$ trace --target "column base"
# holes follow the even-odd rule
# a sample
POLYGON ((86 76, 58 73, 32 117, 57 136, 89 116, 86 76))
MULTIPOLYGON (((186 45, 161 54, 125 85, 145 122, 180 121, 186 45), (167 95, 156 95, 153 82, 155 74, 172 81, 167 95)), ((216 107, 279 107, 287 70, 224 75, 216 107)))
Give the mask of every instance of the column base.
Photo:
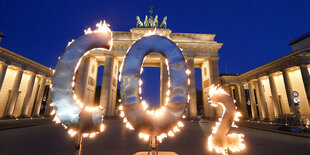
MULTIPOLYGON (((159 151, 158 154, 159 155, 179 155, 177 153, 173 152, 163 152, 159 151)), ((146 152, 139 152, 132 154, 135 155, 149 155, 149 153, 150 152, 144 151, 146 152)), ((153 155, 152 154, 151 152, 150 155, 153 155)))
POLYGON ((23 114, 17 117, 20 118, 30 118, 32 116, 27 115, 23 115, 23 114))
POLYGON ((40 115, 34 114, 33 113, 32 117, 40 117, 40 115))
POLYGON ((16 117, 12 115, 4 115, 4 116, 0 118, 2 119, 15 119, 16 117))

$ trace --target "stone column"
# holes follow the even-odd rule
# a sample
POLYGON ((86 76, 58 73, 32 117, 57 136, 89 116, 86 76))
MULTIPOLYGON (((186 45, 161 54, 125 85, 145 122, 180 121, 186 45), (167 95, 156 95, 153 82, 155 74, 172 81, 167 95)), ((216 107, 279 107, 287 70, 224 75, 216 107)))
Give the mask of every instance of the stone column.
POLYGON ((254 88, 254 87, 252 82, 249 82, 249 89, 250 99, 251 105, 252 119, 258 119, 257 108, 256 104, 257 104, 255 99, 254 88))
POLYGON ((193 118, 197 117, 197 108, 196 93, 195 76, 194 59, 188 59, 187 62, 188 63, 188 67, 191 73, 190 73, 189 77, 190 81, 189 90, 190 99, 189 104, 189 115, 192 119, 193 118))
POLYGON ((261 120, 267 120, 265 119, 269 120, 270 119, 269 117, 267 104, 265 94, 265 90, 262 82, 261 79, 257 79, 257 87, 256 87, 258 91, 255 92, 258 92, 259 90, 259 94, 257 94, 257 98, 259 98, 259 100, 258 104, 260 108, 261 113, 262 115, 261 120))
POLYGON ((28 82, 26 91, 24 101, 23 103, 21 116, 29 116, 27 115, 28 113, 30 102, 30 100, 31 98, 34 85, 36 75, 35 77, 35 75, 32 71, 30 74, 30 77, 28 82))
POLYGON ((280 111, 280 107, 278 99, 278 94, 277 92, 275 79, 274 79, 272 74, 271 74, 267 77, 269 78, 269 82, 272 96, 272 101, 274 109, 275 117, 277 117, 281 114, 280 111))
POLYGON ((230 92, 230 88, 229 84, 225 84, 224 83, 223 88, 227 93, 231 95, 230 92))
POLYGON ((283 69, 282 73, 285 87, 287 96, 288 103, 290 107, 290 111, 295 114, 297 114, 297 111, 294 104, 293 99, 292 92, 292 88, 290 79, 288 71, 284 70, 283 69))
POLYGON ((257 81, 258 88, 259 92, 259 96, 258 96, 260 99, 260 107, 262 115, 261 119, 263 118, 265 120, 270 120, 270 116, 269 116, 267 104, 265 95, 265 91, 262 81, 263 80, 259 78, 257 81))
POLYGON ((116 101, 117 82, 118 70, 118 63, 117 58, 114 58, 110 56, 107 56, 105 60, 104 71, 102 80, 102 84, 100 100, 100 105, 103 106, 104 110, 104 115, 110 116, 114 116, 115 115, 116 101))
POLYGON ((43 97, 46 84, 46 78, 45 76, 41 76, 39 89, 37 95, 35 104, 35 108, 33 114, 34 116, 38 116, 40 115, 40 111, 43 97))
POLYGON ((211 69, 210 75, 210 79, 212 84, 220 84, 219 74, 218 61, 219 58, 213 58, 209 60, 210 69, 211 69))
POLYGON ((2 86, 5 76, 7 69, 7 64, 3 62, 0 62, 0 91, 2 87, 2 86))
POLYGON ((22 69, 18 68, 15 79, 14 80, 13 87, 12 87, 10 96, 8 100, 5 112, 5 116, 7 117, 11 117, 14 111, 15 106, 19 92, 19 89, 22 77, 23 71, 22 69))
POLYGON ((48 95, 46 101, 47 102, 45 107, 45 111, 43 115, 46 116, 50 116, 51 108, 50 104, 52 103, 51 96, 51 90, 49 86, 48 95))
POLYGON ((240 94, 240 84, 238 84, 234 85, 235 92, 234 90, 235 94, 235 98, 236 102, 235 104, 239 110, 240 108, 241 110, 241 101, 240 97, 241 99, 240 94))
POLYGON ((210 68, 210 66, 208 66, 209 62, 209 60, 204 60, 201 66, 201 70, 202 86, 203 105, 203 108, 204 116, 208 118, 214 118, 215 116, 214 106, 213 108, 208 101, 208 100, 209 94, 208 96, 209 87, 212 84, 210 79, 208 78, 211 76, 212 72, 210 68))
POLYGON ((310 104, 310 76, 309 71, 307 65, 301 65, 300 68, 301 73, 304 85, 307 98, 309 106, 310 104))
POLYGON ((248 118, 248 114, 247 105, 246 96, 244 86, 244 84, 242 84, 238 86, 238 90, 240 90, 240 105, 241 103, 240 108, 240 110, 243 116, 243 118, 247 119, 248 118))
POLYGON ((165 62, 165 58, 163 57, 161 61, 160 68, 161 68, 160 81, 160 106, 163 106, 166 102, 166 95, 167 97, 166 93, 168 89, 168 84, 167 86, 168 80, 168 75, 169 77, 168 73, 167 66, 165 62))
POLYGON ((234 86, 232 84, 229 88, 229 93, 231 96, 234 101, 235 99, 234 86))

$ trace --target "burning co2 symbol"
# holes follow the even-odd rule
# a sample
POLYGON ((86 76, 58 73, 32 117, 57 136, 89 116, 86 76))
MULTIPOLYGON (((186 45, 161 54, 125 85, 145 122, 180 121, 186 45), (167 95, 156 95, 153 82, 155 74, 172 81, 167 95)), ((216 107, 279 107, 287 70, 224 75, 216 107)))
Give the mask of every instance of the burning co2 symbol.
POLYGON ((53 110, 51 115, 55 115, 54 120, 57 123, 61 123, 72 137, 78 134, 81 142, 83 137, 93 137, 100 132, 104 130, 102 111, 103 110, 101 106, 88 106, 83 104, 80 100, 78 96, 74 93, 74 89, 76 80, 76 72, 83 57, 88 54, 91 50, 95 48, 99 48, 110 49, 112 45, 112 33, 108 26, 105 22, 97 23, 97 30, 92 31, 90 28, 86 30, 84 35, 69 43, 63 54, 59 59, 56 68, 53 78, 52 85, 52 102, 53 110))
POLYGON ((189 97, 188 96, 188 76, 186 75, 187 69, 187 64, 181 51, 175 43, 166 37, 157 35, 150 35, 142 38, 135 42, 130 48, 127 53, 121 68, 120 83, 121 81, 121 94, 123 106, 120 106, 121 113, 120 114, 123 119, 123 121, 129 129, 135 129, 139 131, 139 137, 147 141, 151 138, 161 142, 163 138, 170 136, 174 136, 175 133, 179 132, 183 125, 183 124, 180 120, 185 111, 189 97), (145 56, 151 52, 156 52, 160 53, 166 57, 167 70, 169 75, 167 95, 165 105, 157 109, 149 109, 147 103, 140 96, 142 91, 141 89, 142 81, 140 77, 142 70, 142 64, 145 56))
POLYGON ((215 87, 216 86, 211 86, 209 91, 209 95, 211 100, 211 104, 212 106, 216 106, 220 105, 222 107, 223 111, 222 116, 216 124, 217 125, 212 128, 212 134, 209 136, 208 141, 208 148, 210 151, 215 150, 217 153, 228 154, 228 150, 234 152, 242 150, 245 148, 244 140, 243 139, 244 135, 242 134, 231 133, 233 134, 227 134, 231 127, 237 127, 234 122, 239 121, 238 117, 240 117, 241 113, 236 111, 235 105, 232 98, 221 88, 215 87))

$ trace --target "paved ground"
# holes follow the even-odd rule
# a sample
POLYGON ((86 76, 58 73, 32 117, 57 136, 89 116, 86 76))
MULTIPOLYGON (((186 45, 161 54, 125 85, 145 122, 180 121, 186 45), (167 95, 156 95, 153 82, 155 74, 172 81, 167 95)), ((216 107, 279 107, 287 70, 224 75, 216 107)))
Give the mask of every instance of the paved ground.
MULTIPOLYGON (((4 130, 0 130, 0 155, 41 155, 45 154, 52 155, 67 155, 74 154, 74 139, 69 137, 65 131, 60 125, 50 124, 44 124, 44 125, 4 130)), ((259 130, 242 127, 233 131, 234 132, 244 132, 247 148, 244 152, 237 154, 264 155, 292 155, 296 154, 301 155, 310 155, 310 138, 306 138, 259 130)), ((101 154, 110 155, 130 155, 136 152, 146 150, 147 148, 147 143, 139 139, 136 132, 128 131, 119 120, 106 120, 106 131, 93 139, 87 139, 84 144, 84 154, 91 155, 101 154)), ((213 154, 206 150, 206 138, 210 133, 210 123, 204 123, 185 121, 185 127, 181 133, 172 138, 165 139, 158 149, 165 151, 173 151, 178 153, 181 155, 194 155, 213 154)))
POLYGON ((32 126, 34 126, 46 124, 50 124, 52 122, 51 118, 45 117, 36 117, 32 118, 22 118, 10 119, 0 120, 0 130, 4 130, 20 128, 32 126))

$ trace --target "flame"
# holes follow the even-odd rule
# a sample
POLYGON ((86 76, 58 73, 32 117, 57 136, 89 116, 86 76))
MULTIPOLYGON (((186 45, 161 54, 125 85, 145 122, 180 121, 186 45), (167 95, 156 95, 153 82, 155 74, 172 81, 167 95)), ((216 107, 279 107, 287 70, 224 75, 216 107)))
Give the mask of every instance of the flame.
POLYGON ((72 137, 76 135, 77 133, 78 132, 73 129, 69 129, 68 132, 68 134, 72 137))
POLYGON ((157 136, 157 140, 161 143, 164 138, 167 138, 167 134, 165 133, 160 134, 162 135, 157 136))
MULTIPOLYGON (((233 152, 237 152, 242 150, 245 149, 244 138, 243 140, 244 136, 243 134, 238 134, 234 133, 225 135, 222 140, 222 144, 220 144, 214 143, 213 138, 213 137, 217 132, 223 120, 224 115, 226 112, 226 110, 236 110, 234 109, 226 109, 225 105, 222 103, 218 102, 215 104, 211 102, 212 103, 211 106, 216 106, 220 105, 222 107, 223 111, 221 118, 218 119, 218 122, 216 122, 215 126, 212 127, 212 133, 208 138, 208 148, 210 151, 215 150, 216 153, 227 154, 228 150, 232 151, 233 152)), ((225 94, 229 96, 229 94, 220 87, 217 87, 213 85, 210 88, 209 92, 209 96, 212 97, 213 95, 220 94, 225 94)), ((234 115, 234 121, 233 121, 231 126, 234 127, 238 127, 235 123, 235 121, 239 121, 239 117, 243 115, 239 112, 235 112, 234 115)))
POLYGON ((186 69, 185 73, 187 74, 185 75, 190 75, 191 73, 192 72, 188 69, 186 69))
POLYGON ((53 109, 50 114, 50 115, 54 115, 56 113, 55 109, 53 109))
POLYGON ((101 20, 100 22, 96 24, 97 29, 95 30, 91 30, 91 28, 89 28, 85 30, 84 31, 85 34, 95 33, 99 32, 103 32, 106 33, 111 32, 111 29, 109 27, 110 25, 105 22, 105 20, 102 22, 101 20))
POLYGON ((127 121, 126 126, 127 128, 131 130, 135 130, 134 129, 130 123, 128 122, 127 121))
POLYGON ((156 35, 157 34, 157 30, 156 28, 152 31, 153 30, 149 30, 146 34, 145 32, 144 36, 149 36, 156 35))
POLYGON ((143 140, 148 141, 150 137, 150 135, 143 133, 139 133, 139 138, 141 139, 145 139, 143 140))
POLYGON ((89 134, 90 139, 91 138, 95 137, 97 133, 93 133, 95 132, 89 134))
POLYGON ((101 123, 100 128, 100 132, 103 132, 105 127, 103 123, 101 123))
POLYGON ((209 96, 211 97, 216 94, 224 94, 229 95, 223 88, 215 86, 216 85, 212 85, 211 87, 210 85, 209 96))
POLYGON ((56 124, 61 123, 61 121, 56 115, 53 120, 54 122, 55 120, 56 124))
POLYGON ((73 38, 72 40, 68 42, 67 47, 71 45, 75 40, 73 38))

